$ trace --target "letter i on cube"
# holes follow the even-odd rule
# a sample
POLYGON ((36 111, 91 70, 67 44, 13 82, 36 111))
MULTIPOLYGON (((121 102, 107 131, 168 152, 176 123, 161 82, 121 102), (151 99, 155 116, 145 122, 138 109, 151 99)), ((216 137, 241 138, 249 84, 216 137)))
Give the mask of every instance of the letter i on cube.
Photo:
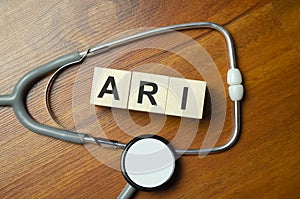
POLYGON ((146 73, 126 71, 120 70, 96 67, 94 71, 93 84, 91 94, 90 103, 96 105, 140 111, 185 117, 198 119, 202 118, 206 86, 206 82, 202 81, 171 77, 160 75, 146 73))

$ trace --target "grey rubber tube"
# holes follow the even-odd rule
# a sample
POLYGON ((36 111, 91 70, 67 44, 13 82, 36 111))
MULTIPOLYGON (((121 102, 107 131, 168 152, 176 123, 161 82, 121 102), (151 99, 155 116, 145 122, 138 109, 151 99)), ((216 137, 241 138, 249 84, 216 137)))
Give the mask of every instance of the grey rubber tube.
POLYGON ((132 198, 136 191, 136 189, 130 185, 128 184, 127 184, 119 195, 117 199, 128 199, 132 198))
POLYGON ((0 96, 0 106, 12 106, 15 114, 18 119, 25 127, 34 132, 39 134, 74 143, 82 144, 85 134, 73 132, 72 131, 60 129, 44 125, 36 121, 32 118, 28 112, 26 104, 26 99, 29 92, 34 85, 50 73, 54 71, 63 66, 80 62, 83 60, 84 56, 79 54, 78 52, 74 52, 60 57, 33 70, 24 75, 17 83, 14 88, 13 93, 9 95, 4 95, 0 96))

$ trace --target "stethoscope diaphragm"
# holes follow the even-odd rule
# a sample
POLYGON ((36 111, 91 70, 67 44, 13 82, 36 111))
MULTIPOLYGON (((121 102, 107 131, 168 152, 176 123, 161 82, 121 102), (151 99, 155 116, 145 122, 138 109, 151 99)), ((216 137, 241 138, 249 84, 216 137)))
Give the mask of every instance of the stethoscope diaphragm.
POLYGON ((130 185, 137 189, 145 191, 153 191, 158 189, 165 185, 172 177, 174 173, 175 169, 176 161, 176 156, 175 152, 173 148, 168 141, 161 137, 156 135, 143 135, 133 139, 133 140, 128 143, 122 154, 121 159, 121 167, 122 173, 125 178, 130 185))

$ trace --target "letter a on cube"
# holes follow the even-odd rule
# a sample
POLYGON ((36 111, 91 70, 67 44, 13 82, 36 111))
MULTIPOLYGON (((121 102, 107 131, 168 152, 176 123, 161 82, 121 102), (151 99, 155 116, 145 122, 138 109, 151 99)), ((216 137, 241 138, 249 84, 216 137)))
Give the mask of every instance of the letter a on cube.
POLYGON ((126 109, 128 104, 128 100, 129 92, 131 77, 131 72, 129 71, 118 70, 106 68, 100 68, 96 67, 94 70, 94 73, 92 89, 90 101, 91 104, 112 107, 126 109))

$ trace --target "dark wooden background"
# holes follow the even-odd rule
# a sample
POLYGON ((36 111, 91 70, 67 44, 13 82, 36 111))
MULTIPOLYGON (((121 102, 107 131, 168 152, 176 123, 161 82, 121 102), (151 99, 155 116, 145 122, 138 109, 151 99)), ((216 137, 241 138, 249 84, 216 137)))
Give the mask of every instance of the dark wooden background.
MULTIPOLYGON (((299 23, 300 1, 294 0, 241 0, 174 1, 142 0, 84 1, 56 0, 52 1, 30 0, 26 1, 10 0, 1 0, 0 5, 0 94, 10 93, 17 80, 26 72, 63 54, 77 50, 82 51, 93 45, 124 31, 142 27, 158 27, 175 24, 199 21, 212 21, 225 26, 232 34, 236 45, 238 65, 242 72, 246 91, 242 106, 242 134, 237 145, 227 152, 202 158, 195 156, 186 156, 181 158, 180 169, 171 187, 152 193, 138 192, 136 198, 300 198, 299 149, 300 139, 299 76, 300 27, 299 23)), ((29 131, 20 124, 9 107, 0 107, 0 198, 116 198, 126 183, 120 172, 107 166, 96 159, 84 146, 76 145, 35 134, 29 131)), ((191 66, 179 57, 159 50, 151 49, 132 53, 113 63, 113 68, 129 70, 139 65, 151 62, 165 64, 177 70, 187 78, 202 79, 196 71, 191 70, 191 66)), ((66 70, 55 82, 51 97, 54 113, 60 123, 69 128, 74 128, 72 100, 73 86, 79 66, 66 70)), ((225 84, 228 61, 223 38, 215 32, 203 30, 191 30, 183 32, 193 38, 207 50, 219 69, 225 84)), ((32 115, 40 122, 55 126, 46 112, 44 101, 44 88, 48 79, 44 79, 34 87, 28 98, 28 107, 32 115)), ((112 120, 111 108, 97 108, 97 118, 109 137, 119 139, 126 143, 133 137, 123 133, 112 120)), ((168 117, 165 126, 159 134, 171 140, 174 136, 181 118, 168 117)), ((223 132, 218 144, 226 143, 232 130, 232 103, 228 102, 227 115, 223 132)), ((205 117, 199 124, 199 132, 191 146, 192 149, 200 145, 209 123, 209 117, 205 117)), ((148 114, 131 111, 130 115, 139 126, 147 125, 150 121, 148 114)), ((107 156, 119 154, 106 150, 107 156)), ((182 119, 189 123, 193 120, 182 119)))

